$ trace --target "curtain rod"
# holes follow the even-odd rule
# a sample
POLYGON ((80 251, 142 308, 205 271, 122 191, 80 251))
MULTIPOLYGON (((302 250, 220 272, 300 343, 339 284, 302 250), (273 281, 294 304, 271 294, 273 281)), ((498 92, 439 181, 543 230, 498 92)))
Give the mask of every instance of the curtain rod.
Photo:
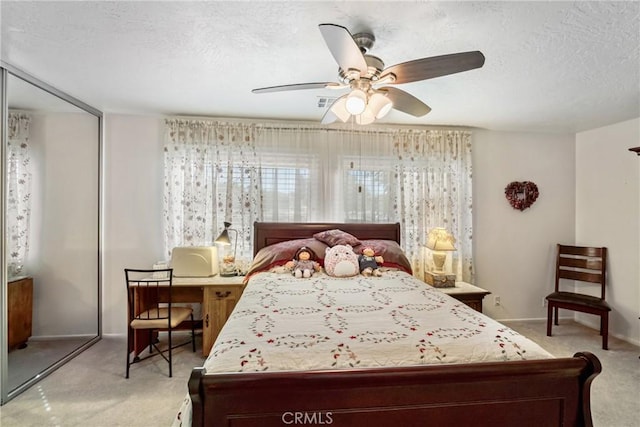
POLYGON ((280 129, 287 130, 301 130, 306 131, 311 130, 331 132, 375 133, 382 134, 394 134, 403 131, 423 132, 430 131, 461 132, 470 133, 471 129, 467 128, 451 127, 429 127, 423 126, 419 127, 405 126, 394 128, 368 125, 367 129, 363 128, 355 129, 346 124, 338 128, 331 128, 313 125, 303 122, 297 126, 294 122, 258 122, 246 120, 230 118, 177 117, 165 118, 165 124, 175 121, 212 123, 217 122, 242 125, 250 125, 269 130, 276 130, 280 129))

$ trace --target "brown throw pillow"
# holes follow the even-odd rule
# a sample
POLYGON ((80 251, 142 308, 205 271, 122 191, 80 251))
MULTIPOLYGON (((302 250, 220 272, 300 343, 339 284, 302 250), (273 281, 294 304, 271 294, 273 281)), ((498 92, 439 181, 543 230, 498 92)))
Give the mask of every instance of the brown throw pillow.
POLYGON ((326 244, 331 247, 338 245, 349 245, 353 247, 361 243, 356 237, 350 234, 339 229, 334 229, 317 233, 313 235, 314 238, 326 244))

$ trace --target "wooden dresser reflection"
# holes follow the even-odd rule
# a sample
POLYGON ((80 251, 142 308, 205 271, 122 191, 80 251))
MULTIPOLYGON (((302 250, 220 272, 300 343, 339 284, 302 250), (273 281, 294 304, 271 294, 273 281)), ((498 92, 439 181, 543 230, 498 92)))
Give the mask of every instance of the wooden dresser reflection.
POLYGON ((12 279, 8 282, 8 345, 9 351, 19 348, 23 348, 27 346, 27 341, 32 333, 32 318, 33 296, 33 281, 31 277, 21 277, 12 279))

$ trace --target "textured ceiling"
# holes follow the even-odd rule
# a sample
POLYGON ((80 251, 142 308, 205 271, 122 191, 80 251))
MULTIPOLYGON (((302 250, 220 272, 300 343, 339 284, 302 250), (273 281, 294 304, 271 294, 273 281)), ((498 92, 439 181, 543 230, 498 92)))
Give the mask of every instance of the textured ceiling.
POLYGON ((387 66, 419 58, 480 49, 486 57, 485 67, 463 73, 396 86, 426 102, 433 111, 420 119, 393 110, 382 122, 402 124, 467 126, 499 130, 556 132, 573 132, 586 130, 640 116, 640 2, 354 2, 265 2, 209 1, 191 2, 5 1, 1 1, 1 60, 25 71, 100 110, 117 113, 287 119, 319 122, 324 112, 317 104, 320 97, 335 97, 337 92, 326 89, 284 92, 258 95, 250 92, 252 88, 295 83, 337 81, 337 66, 318 29, 320 22, 346 26, 353 34, 368 29, 377 39, 370 53, 381 58, 387 66))

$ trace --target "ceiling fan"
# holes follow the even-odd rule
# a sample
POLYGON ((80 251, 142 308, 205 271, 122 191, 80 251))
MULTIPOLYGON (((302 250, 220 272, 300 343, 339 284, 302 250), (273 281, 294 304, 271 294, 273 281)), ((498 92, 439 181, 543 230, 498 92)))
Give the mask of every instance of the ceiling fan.
POLYGON ((368 124, 385 116, 392 108, 417 117, 423 116, 430 112, 431 108, 411 94, 389 85, 395 85, 430 79, 482 67, 486 58, 479 50, 418 59, 398 64, 385 68, 382 59, 367 53, 376 40, 372 33, 358 33, 353 35, 344 27, 333 24, 320 24, 319 28, 328 47, 339 66, 338 74, 340 82, 322 82, 282 85, 253 89, 252 92, 257 94, 284 91, 310 89, 351 89, 349 93, 337 98, 326 112, 322 119, 323 124, 334 123, 337 119, 346 122, 353 115, 357 124, 368 124))

